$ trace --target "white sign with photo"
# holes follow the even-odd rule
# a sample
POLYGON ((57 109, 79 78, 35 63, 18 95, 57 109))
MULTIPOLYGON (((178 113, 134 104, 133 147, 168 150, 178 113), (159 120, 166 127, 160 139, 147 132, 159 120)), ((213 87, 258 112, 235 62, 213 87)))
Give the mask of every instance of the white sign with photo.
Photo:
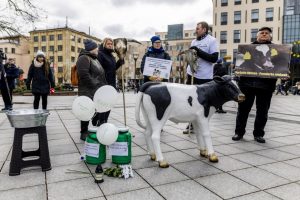
POLYGON ((156 76, 165 79, 169 79, 172 65, 172 61, 170 60, 161 59, 149 57, 146 57, 145 64, 144 68, 143 75, 148 76, 156 76))

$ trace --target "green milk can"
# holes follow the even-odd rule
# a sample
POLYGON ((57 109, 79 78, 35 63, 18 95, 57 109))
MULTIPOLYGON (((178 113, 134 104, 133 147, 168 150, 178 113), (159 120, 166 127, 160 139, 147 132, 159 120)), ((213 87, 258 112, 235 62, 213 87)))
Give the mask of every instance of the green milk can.
POLYGON ((109 146, 110 155, 112 155, 112 162, 115 164, 127 164, 131 163, 131 159, 132 155, 131 148, 132 136, 130 132, 129 133, 129 128, 125 127, 123 128, 119 128, 119 134, 116 142, 109 146))
POLYGON ((97 133, 97 127, 93 127, 88 130, 90 134, 87 137, 85 143, 85 150, 84 148, 85 155, 85 159, 86 163, 96 165, 104 163, 106 160, 106 146, 100 143, 99 142, 97 138, 96 131, 97 133))

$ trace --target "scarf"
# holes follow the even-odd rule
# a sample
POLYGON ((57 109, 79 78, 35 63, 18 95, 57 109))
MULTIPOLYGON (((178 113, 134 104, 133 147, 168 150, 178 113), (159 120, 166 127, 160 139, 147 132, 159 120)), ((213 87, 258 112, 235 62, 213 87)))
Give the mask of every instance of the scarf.
POLYGON ((203 39, 208 35, 206 34, 203 35, 196 38, 198 39, 196 40, 200 40, 199 41, 203 39))
POLYGON ((149 47, 148 51, 151 52, 157 53, 161 53, 165 51, 164 50, 161 46, 159 49, 157 49, 153 47, 149 47))
POLYGON ((34 66, 38 68, 42 66, 43 66, 44 62, 38 62, 35 58, 34 60, 34 66))

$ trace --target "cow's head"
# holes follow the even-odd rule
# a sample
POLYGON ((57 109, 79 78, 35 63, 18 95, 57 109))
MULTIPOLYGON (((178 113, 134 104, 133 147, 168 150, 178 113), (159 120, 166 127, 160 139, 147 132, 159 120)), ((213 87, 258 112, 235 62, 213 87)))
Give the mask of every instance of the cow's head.
POLYGON ((242 103, 245 99, 245 95, 242 93, 237 84, 235 78, 228 75, 226 75, 222 77, 216 76, 213 79, 216 83, 220 85, 220 90, 225 98, 229 100, 233 100, 240 103, 241 101, 242 103))

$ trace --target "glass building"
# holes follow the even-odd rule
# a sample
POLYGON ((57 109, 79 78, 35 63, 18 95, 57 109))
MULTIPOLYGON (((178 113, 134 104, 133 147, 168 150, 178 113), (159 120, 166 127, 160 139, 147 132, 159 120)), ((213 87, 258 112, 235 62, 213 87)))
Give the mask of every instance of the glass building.
POLYGON ((168 25, 168 34, 167 39, 170 40, 179 40, 183 39, 183 24, 177 24, 173 25, 168 25))
POLYGON ((286 44, 290 44, 294 42, 295 41, 300 40, 300 1, 298 0, 285 0, 284 2, 284 6, 283 25, 283 43, 286 44))

